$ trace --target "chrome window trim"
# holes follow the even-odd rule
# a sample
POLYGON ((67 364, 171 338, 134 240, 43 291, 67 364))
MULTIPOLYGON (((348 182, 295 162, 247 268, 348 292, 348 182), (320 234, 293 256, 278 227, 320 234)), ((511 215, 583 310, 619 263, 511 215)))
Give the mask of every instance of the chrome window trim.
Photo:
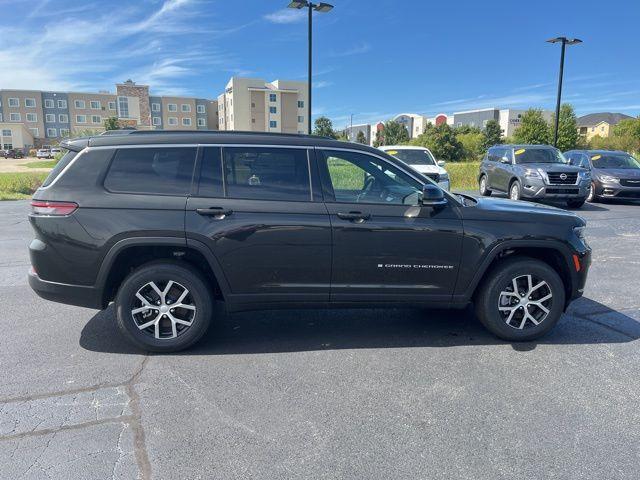
POLYGON ((90 148, 86 147, 75 155, 75 156, 50 184, 45 187, 39 187, 37 191, 47 190, 58 182, 63 176, 80 157, 86 153, 90 148))

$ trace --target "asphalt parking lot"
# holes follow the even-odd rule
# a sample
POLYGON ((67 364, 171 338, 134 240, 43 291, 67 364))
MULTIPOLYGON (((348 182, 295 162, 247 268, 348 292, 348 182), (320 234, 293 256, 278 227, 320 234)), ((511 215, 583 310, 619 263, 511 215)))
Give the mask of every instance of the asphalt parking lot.
POLYGON ((640 205, 598 204, 585 206, 578 213, 588 220, 587 236, 593 248, 593 264, 584 298, 574 304, 554 332, 540 342, 521 344, 502 343, 483 330, 470 313, 415 310, 296 311, 254 312, 222 316, 195 349, 176 355, 146 356, 129 347, 117 333, 112 309, 101 312, 47 302, 38 298, 25 283, 29 264, 27 246, 32 236, 27 218, 28 202, 0 202, 0 330, 0 478, 113 478, 132 479, 265 478, 598 479, 636 479, 640 470, 640 299, 640 205))

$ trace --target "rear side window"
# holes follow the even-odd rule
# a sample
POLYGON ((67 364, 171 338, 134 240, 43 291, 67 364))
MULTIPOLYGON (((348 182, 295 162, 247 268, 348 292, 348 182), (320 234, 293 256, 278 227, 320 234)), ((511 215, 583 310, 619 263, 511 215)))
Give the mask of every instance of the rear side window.
POLYGON ((190 189, 196 154, 196 148, 178 147, 167 147, 163 148, 130 148, 117 150, 106 177, 104 184, 105 188, 113 192, 120 192, 173 195, 187 195, 190 189))
POLYGON ((46 187, 50 185, 70 163, 76 156, 78 152, 71 151, 67 151, 54 167, 43 183, 41 187, 46 187))
POLYGON ((311 194, 309 174, 309 165, 306 149, 272 148, 234 147, 224 149, 224 172, 227 197, 243 199, 297 201, 311 201, 311 194))
POLYGON ((198 195, 204 197, 223 197, 222 172, 221 151, 221 147, 205 147, 203 150, 200 171, 198 191, 198 195))

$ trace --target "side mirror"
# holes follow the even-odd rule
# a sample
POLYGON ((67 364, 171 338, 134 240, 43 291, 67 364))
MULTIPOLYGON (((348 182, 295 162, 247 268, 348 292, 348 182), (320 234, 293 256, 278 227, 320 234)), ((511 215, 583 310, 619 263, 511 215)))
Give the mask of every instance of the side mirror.
POLYGON ((438 166, 440 167, 444 167, 446 163, 446 162, 442 160, 438 160, 437 163, 438 166))
POLYGON ((504 164, 511 164, 511 160, 508 157, 504 156, 500 158, 500 162, 504 164))
POLYGON ((447 201, 444 194, 443 190, 435 185, 431 184, 427 184, 423 187, 421 203, 423 206, 434 207, 440 207, 446 205, 447 201))

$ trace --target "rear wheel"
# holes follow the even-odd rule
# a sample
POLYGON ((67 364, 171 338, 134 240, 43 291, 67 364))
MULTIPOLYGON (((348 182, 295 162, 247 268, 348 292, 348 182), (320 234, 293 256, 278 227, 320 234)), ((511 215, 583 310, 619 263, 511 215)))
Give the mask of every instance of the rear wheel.
POLYGON ((509 191, 509 198, 512 200, 520 200, 521 196, 521 186, 519 181, 518 180, 514 180, 510 186, 509 191))
POLYGON ((120 288, 115 301, 117 321, 120 330, 129 341, 143 350, 159 352, 174 352, 190 347, 204 335, 209 325, 213 309, 213 304, 208 284, 194 268, 175 262, 163 261, 146 264, 134 271, 125 279, 120 288))
POLYGON ((510 341, 527 341, 536 339, 544 335, 552 329, 561 317, 565 301, 565 291, 562 281, 556 272, 544 262, 524 257, 519 257, 506 260, 496 266, 484 281, 475 300, 476 315, 484 326, 497 337, 510 341))
POLYGON ((483 174, 480 178, 479 183, 479 191, 482 196, 491 196, 492 192, 488 187, 488 185, 487 176, 483 174))

